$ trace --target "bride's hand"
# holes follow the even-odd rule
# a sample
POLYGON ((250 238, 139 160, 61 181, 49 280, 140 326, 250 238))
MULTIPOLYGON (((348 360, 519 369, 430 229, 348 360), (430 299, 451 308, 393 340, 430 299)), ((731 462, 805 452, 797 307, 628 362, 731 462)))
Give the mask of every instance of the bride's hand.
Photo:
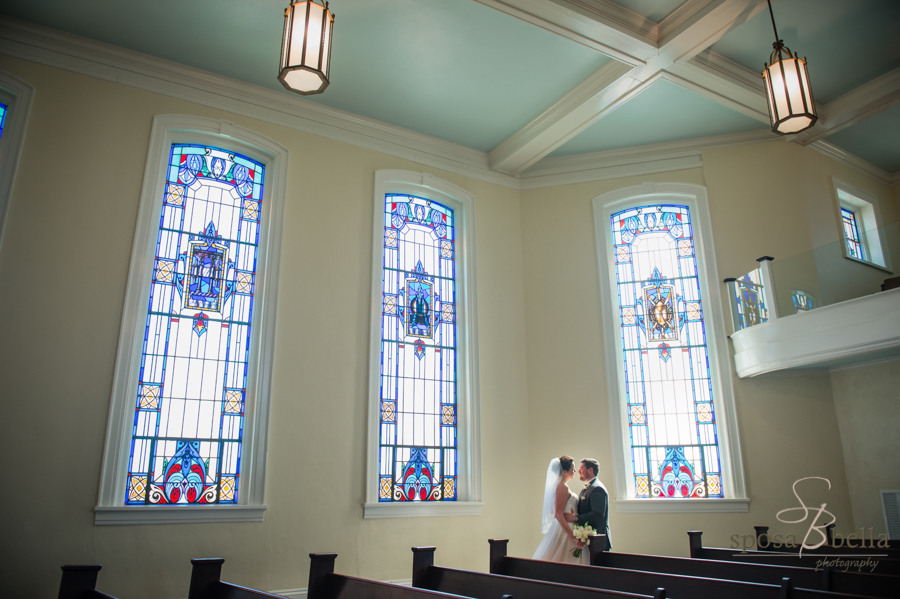
POLYGON ((564 517, 566 521, 572 523, 576 521, 576 516, 574 513, 568 512, 564 512, 564 517))

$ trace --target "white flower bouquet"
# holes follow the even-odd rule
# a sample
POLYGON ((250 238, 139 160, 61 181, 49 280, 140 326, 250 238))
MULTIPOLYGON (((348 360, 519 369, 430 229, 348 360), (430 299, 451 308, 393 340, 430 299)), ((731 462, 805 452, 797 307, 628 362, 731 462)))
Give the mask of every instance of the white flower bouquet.
MULTIPOLYGON (((582 542, 587 546, 589 545, 591 536, 597 534, 596 530, 592 528, 589 524, 586 524, 581 526, 575 526, 573 529, 573 533, 576 539, 582 542)), ((582 554, 582 548, 577 548, 573 550, 572 556, 576 558, 580 558, 582 554)))

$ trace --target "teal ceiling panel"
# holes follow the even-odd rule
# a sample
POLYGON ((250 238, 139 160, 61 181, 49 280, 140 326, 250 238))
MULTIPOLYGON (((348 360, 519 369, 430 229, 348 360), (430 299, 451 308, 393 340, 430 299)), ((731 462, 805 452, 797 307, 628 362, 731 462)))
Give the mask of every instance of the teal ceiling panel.
POLYGON ((900 172, 900 105, 896 105, 890 108, 838 132, 824 140, 835 145, 890 173, 900 172))
POLYGON ((616 3, 625 7, 645 17, 650 20, 658 23, 685 2, 687 0, 615 0, 616 3))
POLYGON ((660 80, 556 150, 551 155, 558 156, 615 149, 677 140, 768 128, 767 124, 742 114, 668 81, 660 80))
MULTIPOLYGON (((308 97, 313 101, 483 151, 491 150, 612 59, 586 47, 469 0, 335 0, 330 3, 335 19, 330 86, 320 95, 308 97)), ((155 0, 151 2, 124 2, 120 0, 40 0, 5 0, 3 10, 8 15, 277 90, 284 90, 276 78, 286 0, 155 0)))
MULTIPOLYGON (((780 0, 771 2, 779 35, 793 52, 807 58, 813 94, 817 103, 825 104, 871 80, 900 66, 900 0, 780 0)), ((770 15, 767 8, 722 37, 710 49, 748 68, 761 72, 764 64, 770 58, 774 36, 770 15)))

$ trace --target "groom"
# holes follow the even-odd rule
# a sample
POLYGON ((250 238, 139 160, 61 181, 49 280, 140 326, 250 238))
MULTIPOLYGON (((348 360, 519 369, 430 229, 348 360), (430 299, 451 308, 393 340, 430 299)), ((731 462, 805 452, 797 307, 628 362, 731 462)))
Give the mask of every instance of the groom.
MULTIPOLYGON (((566 521, 581 525, 586 523, 596 530, 598 534, 605 534, 608 544, 608 548, 611 548, 610 533, 608 523, 608 493, 605 487, 597 478, 599 467, 598 461, 590 458, 584 458, 578 471, 580 480, 586 483, 584 488, 579 496, 577 507, 577 515, 569 513, 564 514, 566 521)), ((580 541, 577 544, 580 548, 584 546, 580 541)))

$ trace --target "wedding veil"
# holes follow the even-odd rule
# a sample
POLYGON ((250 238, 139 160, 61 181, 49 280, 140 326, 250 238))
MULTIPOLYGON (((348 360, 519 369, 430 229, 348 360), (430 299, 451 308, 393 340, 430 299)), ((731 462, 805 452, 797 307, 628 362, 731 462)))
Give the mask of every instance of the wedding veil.
POLYGON ((542 526, 542 534, 546 534, 551 524, 555 517, 555 496, 558 486, 562 479, 563 472, 561 466, 559 458, 553 458, 548 467, 544 493, 544 497, 541 526, 542 526))

